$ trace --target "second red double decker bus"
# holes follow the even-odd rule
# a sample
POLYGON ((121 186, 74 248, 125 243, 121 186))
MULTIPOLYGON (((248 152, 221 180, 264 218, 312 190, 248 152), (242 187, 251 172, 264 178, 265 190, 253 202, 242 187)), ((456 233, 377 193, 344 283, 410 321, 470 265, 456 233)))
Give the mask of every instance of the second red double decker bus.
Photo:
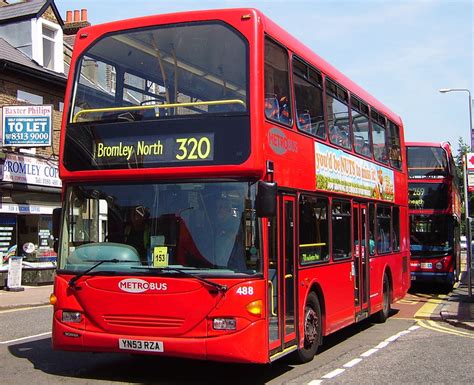
POLYGON ((409 182, 410 240, 411 254, 411 278, 413 282, 426 282, 443 285, 451 290, 458 278, 460 271, 460 237, 461 199, 457 172, 450 144, 446 142, 441 143, 409 142, 407 146, 407 155, 409 182))
POLYGON ((255 9, 233 9, 152 16, 90 27, 78 32, 67 89, 61 141, 60 172, 64 188, 64 204, 59 225, 59 262, 54 291, 53 347, 64 350, 139 353, 235 362, 268 363, 293 351, 301 361, 312 360, 324 336, 372 315, 382 322, 389 316, 391 303, 404 296, 410 284, 407 212, 408 193, 402 119, 255 9))

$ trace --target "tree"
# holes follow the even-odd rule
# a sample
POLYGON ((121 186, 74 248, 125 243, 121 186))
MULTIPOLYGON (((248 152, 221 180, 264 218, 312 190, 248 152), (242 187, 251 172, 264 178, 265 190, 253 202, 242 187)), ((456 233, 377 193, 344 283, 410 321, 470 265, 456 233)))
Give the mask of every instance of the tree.
MULTIPOLYGON (((465 153, 471 152, 471 146, 465 143, 462 137, 459 137, 458 144, 458 150, 455 159, 460 188, 461 198, 463 203, 462 207, 462 211, 463 217, 465 212, 464 197, 464 172, 463 161, 465 153)), ((469 194, 469 216, 471 216, 473 212, 474 198, 474 194, 469 194)), ((465 221, 462 221, 461 225, 461 229, 462 233, 465 233, 465 221)))

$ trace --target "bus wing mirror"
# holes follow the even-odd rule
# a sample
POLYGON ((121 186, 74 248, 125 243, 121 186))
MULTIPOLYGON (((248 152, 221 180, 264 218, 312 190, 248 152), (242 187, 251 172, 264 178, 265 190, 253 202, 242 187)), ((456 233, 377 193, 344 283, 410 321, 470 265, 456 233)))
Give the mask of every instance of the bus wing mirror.
POLYGON ((277 197, 277 183, 261 181, 258 183, 258 187, 256 199, 256 212, 258 217, 272 217, 276 216, 276 211, 277 203, 276 205, 277 197))
POLYGON ((55 239, 59 238, 60 227, 62 210, 61 208, 55 208, 54 210, 53 208, 52 219, 52 234, 55 239))

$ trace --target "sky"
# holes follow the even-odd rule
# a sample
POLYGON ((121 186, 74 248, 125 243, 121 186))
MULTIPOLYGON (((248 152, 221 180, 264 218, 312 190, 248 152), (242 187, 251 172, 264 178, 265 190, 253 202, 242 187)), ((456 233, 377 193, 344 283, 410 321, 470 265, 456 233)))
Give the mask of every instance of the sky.
POLYGON ((228 0, 56 0, 55 4, 64 20, 67 10, 88 9, 88 19, 93 25, 127 18, 191 10, 248 7, 257 8, 401 117, 404 123, 406 141, 449 141, 457 153, 459 138, 470 145, 469 98, 467 92, 438 93, 441 88, 468 88, 474 98, 474 42, 474 0, 256 0, 252 1, 228 0))

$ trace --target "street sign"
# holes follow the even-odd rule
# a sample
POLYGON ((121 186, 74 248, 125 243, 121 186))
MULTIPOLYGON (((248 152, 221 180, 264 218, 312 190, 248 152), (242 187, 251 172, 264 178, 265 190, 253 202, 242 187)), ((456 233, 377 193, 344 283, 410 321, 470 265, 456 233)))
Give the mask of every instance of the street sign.
POLYGON ((466 154, 467 162, 467 170, 471 170, 474 171, 474 153, 472 152, 470 152, 466 154))
POLYGON ((52 140, 52 105, 31 105, 29 106, 3 106, 3 146, 10 147, 26 147, 51 146, 52 140))

